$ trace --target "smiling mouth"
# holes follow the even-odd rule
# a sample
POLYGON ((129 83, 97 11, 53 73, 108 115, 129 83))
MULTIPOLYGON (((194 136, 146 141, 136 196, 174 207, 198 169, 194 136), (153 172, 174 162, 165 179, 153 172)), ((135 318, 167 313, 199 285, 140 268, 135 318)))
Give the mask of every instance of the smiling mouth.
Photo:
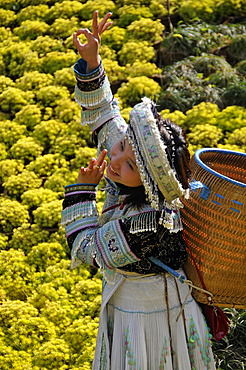
POLYGON ((116 172, 114 170, 110 164, 109 163, 108 168, 109 173, 113 174, 112 175, 118 176, 120 175, 116 172))

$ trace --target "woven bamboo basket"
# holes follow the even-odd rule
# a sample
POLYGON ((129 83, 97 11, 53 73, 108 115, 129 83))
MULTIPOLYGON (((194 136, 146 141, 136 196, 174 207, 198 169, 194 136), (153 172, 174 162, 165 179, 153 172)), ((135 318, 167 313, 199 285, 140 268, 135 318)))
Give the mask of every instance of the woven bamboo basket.
MULTIPOLYGON (((246 308, 246 154, 238 152, 219 149, 204 148, 196 152, 191 161, 192 178, 191 183, 190 200, 183 200, 184 208, 180 211, 184 227, 184 232, 190 251, 194 258, 207 288, 212 293, 214 303, 219 306, 226 307, 246 308)), ((197 286, 202 287, 197 271, 190 256, 185 266, 185 271, 189 279, 197 286)), ((201 303, 208 303, 207 295, 194 289, 193 294, 196 300, 201 303)))

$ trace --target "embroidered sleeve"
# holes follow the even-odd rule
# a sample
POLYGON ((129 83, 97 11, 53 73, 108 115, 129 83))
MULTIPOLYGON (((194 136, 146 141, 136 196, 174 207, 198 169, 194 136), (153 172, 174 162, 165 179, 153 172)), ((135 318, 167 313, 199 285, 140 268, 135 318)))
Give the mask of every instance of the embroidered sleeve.
POLYGON ((96 190, 95 192, 96 185, 74 184, 65 187, 65 197, 63 203, 62 220, 61 224, 65 227, 66 236, 68 245, 72 250, 73 243, 78 234, 84 229, 90 227, 94 227, 98 225, 98 214, 96 204, 96 190))
POLYGON ((72 267, 76 267, 83 262, 95 266, 95 260, 98 267, 99 265, 102 269, 106 268, 111 269, 133 263, 140 260, 131 250, 129 245, 122 232, 119 220, 108 221, 102 226, 99 225, 99 219, 95 199, 96 195, 95 188, 96 185, 75 184, 65 187, 65 198, 63 203, 62 224, 65 228, 68 244, 71 250, 72 267))
POLYGON ((119 220, 113 220, 100 227, 97 225, 91 225, 81 230, 77 235, 73 242, 71 255, 72 263, 71 267, 74 268, 83 262, 88 264, 95 265, 95 262, 101 269, 111 269, 123 267, 123 266, 137 262, 139 259, 132 251, 121 229, 119 220))
POLYGON ((99 131, 98 136, 98 149, 102 150, 104 147, 110 151, 111 146, 125 134, 127 125, 123 118, 121 116, 117 100, 113 98, 109 81, 103 67, 102 62, 96 70, 86 75, 86 63, 83 59, 79 59, 74 68, 77 83, 75 87, 75 100, 82 106, 81 121, 81 125, 89 125, 92 132, 99 131))

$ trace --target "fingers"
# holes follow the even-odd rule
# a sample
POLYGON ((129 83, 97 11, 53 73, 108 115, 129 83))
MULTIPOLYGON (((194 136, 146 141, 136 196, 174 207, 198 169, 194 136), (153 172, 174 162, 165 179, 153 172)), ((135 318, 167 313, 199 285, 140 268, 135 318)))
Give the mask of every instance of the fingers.
POLYGON ((79 29, 78 31, 73 34, 73 42, 76 48, 79 50, 79 48, 83 47, 83 45, 80 41, 78 37, 78 36, 82 34, 86 37, 88 42, 91 40, 94 40, 94 37, 91 32, 87 29, 79 29))
POLYGON ((103 164, 108 151, 105 149, 104 149, 100 154, 97 160, 95 165, 100 167, 103 164))
POLYGON ((97 159, 93 158, 90 161, 86 170, 90 172, 96 170, 104 170, 106 166, 105 155, 106 157, 107 151, 105 148, 100 154, 98 158, 97 159))
POLYGON ((97 38, 98 39, 99 39, 98 24, 98 11, 95 11, 93 14, 92 26, 92 30, 93 36, 97 38))
POLYGON ((107 21, 112 15, 112 13, 110 12, 106 14, 99 24, 98 23, 98 11, 95 11, 93 15, 92 30, 93 35, 98 39, 99 39, 100 35, 110 26, 111 26, 113 22, 107 22, 107 21))

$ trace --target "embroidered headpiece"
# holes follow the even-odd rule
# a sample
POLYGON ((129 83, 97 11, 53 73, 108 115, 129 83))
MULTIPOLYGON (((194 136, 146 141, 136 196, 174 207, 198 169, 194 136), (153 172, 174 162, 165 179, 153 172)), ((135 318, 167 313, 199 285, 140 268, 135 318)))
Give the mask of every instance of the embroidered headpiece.
MULTIPOLYGON (((136 163, 139 170, 141 179, 145 188, 145 191, 149 201, 154 209, 158 209, 160 205, 158 190, 162 193, 166 201, 170 204, 175 200, 183 196, 187 198, 189 193, 188 189, 184 189, 181 184, 176 175, 176 171, 169 162, 166 149, 166 146, 162 139, 155 119, 151 109, 153 102, 146 97, 142 99, 142 103, 137 104, 132 110, 130 114, 130 122, 127 131, 127 136, 131 145, 136 158, 136 163)), ((175 146, 171 130, 165 126, 170 136, 173 143, 172 154, 173 152, 172 159, 174 154, 175 146)))

